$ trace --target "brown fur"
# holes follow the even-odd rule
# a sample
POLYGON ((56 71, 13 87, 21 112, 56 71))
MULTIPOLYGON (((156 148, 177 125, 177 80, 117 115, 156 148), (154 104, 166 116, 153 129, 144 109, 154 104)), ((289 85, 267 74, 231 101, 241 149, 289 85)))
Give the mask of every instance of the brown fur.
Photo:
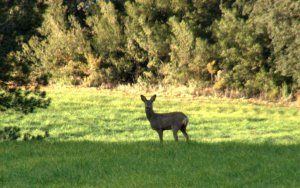
POLYGON ((148 119, 153 130, 157 131, 158 134, 161 142, 163 141, 163 131, 166 130, 172 130, 175 141, 178 141, 178 137, 177 132, 180 130, 183 134, 188 142, 189 138, 189 137, 186 131, 186 128, 188 124, 188 118, 185 114, 181 112, 161 113, 155 113, 153 110, 153 103, 156 99, 156 95, 152 96, 150 100, 147 100, 145 96, 141 95, 141 99, 145 104, 145 108, 147 119, 148 119))

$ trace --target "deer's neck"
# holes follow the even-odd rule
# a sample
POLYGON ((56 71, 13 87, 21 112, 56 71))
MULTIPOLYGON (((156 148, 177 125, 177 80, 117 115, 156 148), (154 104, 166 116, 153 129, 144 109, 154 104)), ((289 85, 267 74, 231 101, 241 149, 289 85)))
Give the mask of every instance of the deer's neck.
POLYGON ((150 119, 154 117, 155 115, 154 110, 153 112, 153 108, 146 108, 146 112, 147 118, 150 122, 150 119))

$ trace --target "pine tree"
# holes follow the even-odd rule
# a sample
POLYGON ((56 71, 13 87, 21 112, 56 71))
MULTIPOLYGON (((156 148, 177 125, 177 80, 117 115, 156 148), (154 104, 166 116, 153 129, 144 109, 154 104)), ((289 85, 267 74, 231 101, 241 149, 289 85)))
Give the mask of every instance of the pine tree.
POLYGON ((32 70, 36 63, 22 58, 22 46, 27 43, 36 32, 36 28, 42 23, 42 14, 46 7, 42 0, 31 1, 27 0, 21 1, 5 1, 0 2, 0 81, 0 110, 6 110, 12 108, 12 109, 26 113, 32 112, 37 107, 43 108, 48 106, 50 102, 46 97, 45 93, 38 90, 39 84, 37 80, 33 80, 31 76, 32 70))

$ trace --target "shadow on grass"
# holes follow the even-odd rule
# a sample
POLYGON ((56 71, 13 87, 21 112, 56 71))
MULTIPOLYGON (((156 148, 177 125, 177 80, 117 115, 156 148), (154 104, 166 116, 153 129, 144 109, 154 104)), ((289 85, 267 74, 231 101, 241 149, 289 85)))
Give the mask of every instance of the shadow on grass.
POLYGON ((222 143, 168 142, 161 144, 157 142, 117 142, 113 143, 95 142, 1 142, 0 147, 0 160, 5 162, 1 166, 0 184, 10 187, 14 187, 19 185, 23 187, 42 186, 66 187, 81 186, 120 187, 214 187, 300 187, 300 145, 251 144, 231 142, 222 143))
POLYGON ((246 118, 247 121, 252 122, 261 122, 266 121, 269 119, 265 118, 246 118))

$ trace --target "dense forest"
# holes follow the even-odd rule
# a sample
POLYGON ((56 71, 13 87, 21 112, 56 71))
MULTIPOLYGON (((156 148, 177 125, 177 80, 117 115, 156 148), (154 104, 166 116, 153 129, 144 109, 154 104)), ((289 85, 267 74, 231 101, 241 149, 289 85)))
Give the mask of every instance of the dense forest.
POLYGON ((201 88, 212 88, 220 92, 231 90, 240 91, 247 97, 254 97, 262 94, 268 98, 277 98, 290 96, 300 88, 300 0, 294 0, 76 0, 72 1, 62 0, 0 0, 0 108, 5 109, 11 107, 25 111, 32 111, 34 107, 46 107, 50 101, 45 97, 45 93, 37 91, 40 85, 55 84, 68 84, 95 87, 105 84, 183 85, 201 88))

